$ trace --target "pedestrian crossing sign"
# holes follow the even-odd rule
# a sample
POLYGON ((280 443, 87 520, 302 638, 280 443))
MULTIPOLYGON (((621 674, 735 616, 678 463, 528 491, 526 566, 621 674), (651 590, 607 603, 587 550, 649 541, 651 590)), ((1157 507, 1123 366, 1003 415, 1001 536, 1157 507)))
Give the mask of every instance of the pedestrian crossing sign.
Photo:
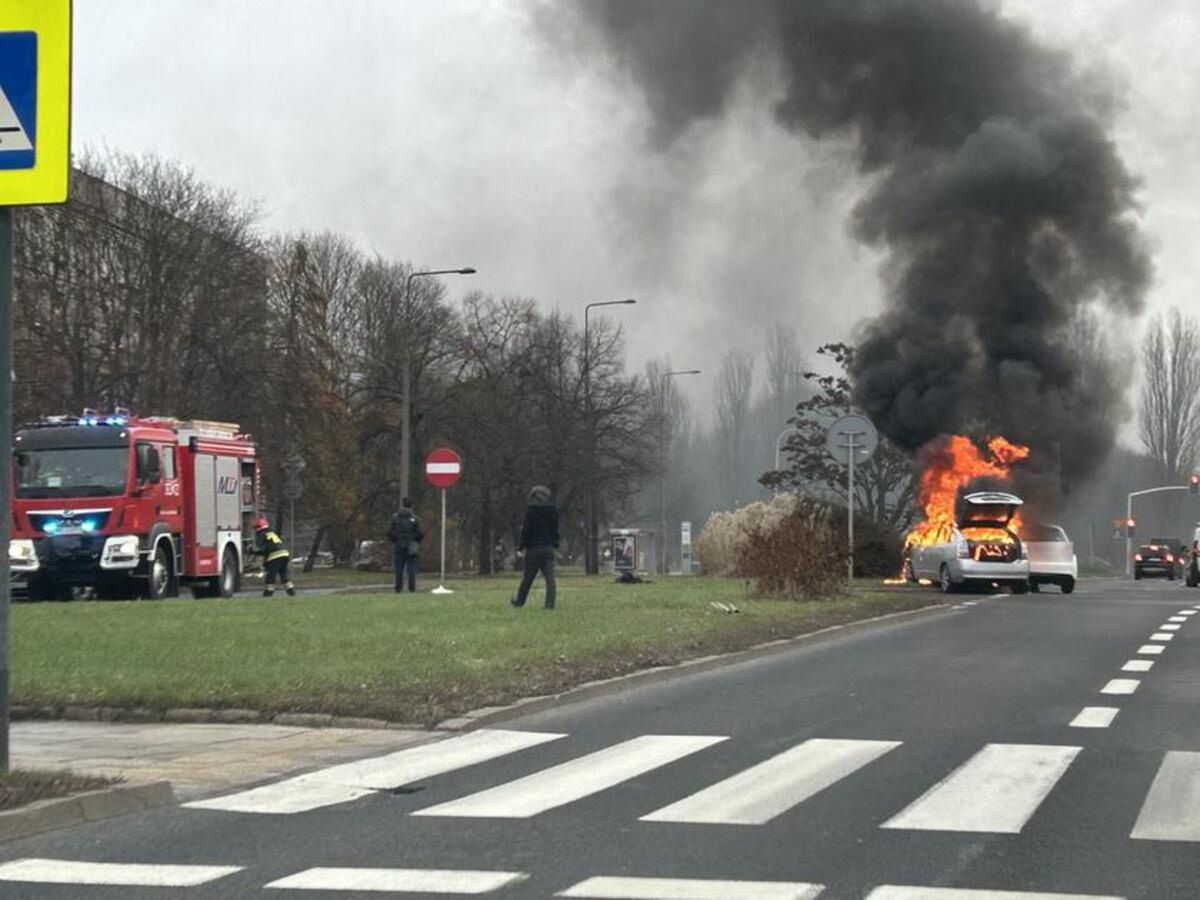
POLYGON ((61 203, 67 200, 70 157, 69 135, 70 115, 71 0, 5 0, 0 5, 0 206, 61 203))

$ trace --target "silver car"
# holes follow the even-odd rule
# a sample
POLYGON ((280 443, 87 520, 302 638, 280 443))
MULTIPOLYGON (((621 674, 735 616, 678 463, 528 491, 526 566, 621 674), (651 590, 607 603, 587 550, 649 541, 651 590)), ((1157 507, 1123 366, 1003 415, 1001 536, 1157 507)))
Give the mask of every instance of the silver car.
POLYGON ((1033 526, 1026 534, 1024 544, 1029 561, 1031 587, 1036 592, 1042 584, 1057 584, 1063 594, 1073 593, 1078 575, 1078 564, 1073 544, 1062 527, 1055 525, 1033 526))
POLYGON ((944 593, 956 592, 968 586, 1000 585, 1009 587, 1013 593, 1026 593, 1030 588, 1030 565, 1023 542, 1009 526, 1024 501, 1010 493, 989 491, 970 494, 962 498, 958 525, 952 531, 948 543, 913 546, 910 550, 909 565, 912 578, 935 581, 944 593))

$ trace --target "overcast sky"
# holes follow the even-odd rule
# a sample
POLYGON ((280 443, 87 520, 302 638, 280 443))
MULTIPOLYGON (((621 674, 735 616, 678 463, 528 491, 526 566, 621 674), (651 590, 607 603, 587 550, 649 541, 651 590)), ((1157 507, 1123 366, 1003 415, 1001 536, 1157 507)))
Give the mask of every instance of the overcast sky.
MULTIPOLYGON (((774 321, 797 326, 805 346, 851 337, 854 324, 878 306, 877 258, 847 238, 844 217, 862 188, 835 149, 806 147, 777 128, 770 115, 770 72, 765 72, 729 120, 696 130, 665 157, 647 149, 645 110, 601 66, 581 68, 534 27, 528 2, 476 0, 76 0, 73 148, 104 147, 166 155, 192 166, 206 179, 260 202, 268 230, 333 229, 350 235, 367 249, 423 266, 475 265, 481 274, 447 283, 454 297, 473 287, 501 295, 524 295, 574 313, 589 300, 636 296, 640 306, 622 309, 634 364, 668 350, 675 365, 713 370, 726 346, 758 347, 774 321)), ((1157 276, 1151 307, 1197 306, 1193 293, 1200 271, 1200 156, 1195 118, 1200 80, 1200 13, 1194 0, 1006 0, 1001 7, 1053 44, 1071 47, 1080 61, 1101 66, 1117 79, 1127 100, 1117 136, 1130 167, 1144 178, 1144 224, 1156 247, 1157 276)))

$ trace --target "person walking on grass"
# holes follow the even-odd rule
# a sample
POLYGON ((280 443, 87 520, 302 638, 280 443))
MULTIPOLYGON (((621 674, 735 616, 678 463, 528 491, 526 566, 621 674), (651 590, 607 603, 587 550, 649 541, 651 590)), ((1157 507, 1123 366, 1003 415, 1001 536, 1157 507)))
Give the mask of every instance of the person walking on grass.
POLYGON ((517 594, 509 600, 513 607, 522 607, 525 603, 534 580, 540 570, 545 582, 545 609, 552 610, 556 605, 556 582, 555 575, 556 553, 559 543, 558 512, 552 503, 550 489, 542 485, 536 485, 531 490, 520 537, 519 549, 525 551, 523 576, 517 594))
POLYGON ((409 592, 416 592, 416 579, 419 561, 420 543, 423 539, 424 533, 419 519, 413 510, 411 500, 404 497, 399 511, 393 516, 388 532, 388 539, 394 543, 394 553, 395 593, 401 593, 406 573, 409 592))
POLYGON ((295 589, 289 573, 290 553, 278 534, 270 528, 269 520, 260 516, 255 521, 256 537, 254 554, 264 556, 265 579, 263 597, 272 597, 274 593, 274 584, 277 579, 282 583, 288 596, 295 596, 295 589))

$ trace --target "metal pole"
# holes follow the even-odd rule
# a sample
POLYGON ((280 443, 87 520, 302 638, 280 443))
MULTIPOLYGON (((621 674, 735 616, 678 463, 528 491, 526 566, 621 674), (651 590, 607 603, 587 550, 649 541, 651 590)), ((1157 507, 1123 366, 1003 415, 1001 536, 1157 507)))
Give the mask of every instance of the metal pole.
POLYGON ((585 306, 585 319, 583 361, 583 370, 585 401, 585 411, 588 440, 587 455, 587 526, 585 536, 585 575, 598 574, 598 560, 594 561, 598 532, 595 525, 596 509, 594 482, 595 455, 594 451, 595 433, 592 411, 591 376, 590 369, 590 341, 589 316, 591 303, 585 306))
POLYGON ((1129 577, 1132 573, 1132 543, 1129 530, 1129 522, 1132 517, 1132 507, 1133 493, 1129 493, 1127 497, 1127 511, 1125 521, 1125 575, 1129 577))
POLYGON ((665 391, 669 374, 665 374, 661 379, 660 400, 660 464, 661 472, 660 487, 661 519, 661 573, 665 575, 670 571, 667 560, 667 548, 668 542, 666 504, 667 466, 666 435, 666 402, 665 391))
POLYGON ((441 492, 441 532, 440 565, 440 574, 439 585, 444 586, 446 565, 446 530, 447 508, 447 491, 444 487, 441 492))
POLYGON ((848 545, 849 553, 848 572, 849 582, 853 584, 854 572, 854 498, 855 476, 855 458, 856 448, 854 431, 847 434, 848 439, 849 477, 848 504, 848 545))
POLYGON ((10 572, 9 547, 12 516, 12 385, 13 363, 12 347, 13 243, 13 214, 10 208, 0 207, 0 455, 3 461, 0 465, 0 773, 7 772, 9 767, 9 698, 8 619, 10 595, 10 572))
MULTIPOLYGON (((406 338, 402 355, 401 390, 401 469, 399 494, 397 498, 397 510, 403 509, 403 499, 409 495, 409 472, 411 465, 411 416, 410 412, 411 396, 411 376, 410 355, 406 338)), ((406 277, 404 299, 406 312, 411 303, 411 286, 415 273, 410 272, 406 277)))

